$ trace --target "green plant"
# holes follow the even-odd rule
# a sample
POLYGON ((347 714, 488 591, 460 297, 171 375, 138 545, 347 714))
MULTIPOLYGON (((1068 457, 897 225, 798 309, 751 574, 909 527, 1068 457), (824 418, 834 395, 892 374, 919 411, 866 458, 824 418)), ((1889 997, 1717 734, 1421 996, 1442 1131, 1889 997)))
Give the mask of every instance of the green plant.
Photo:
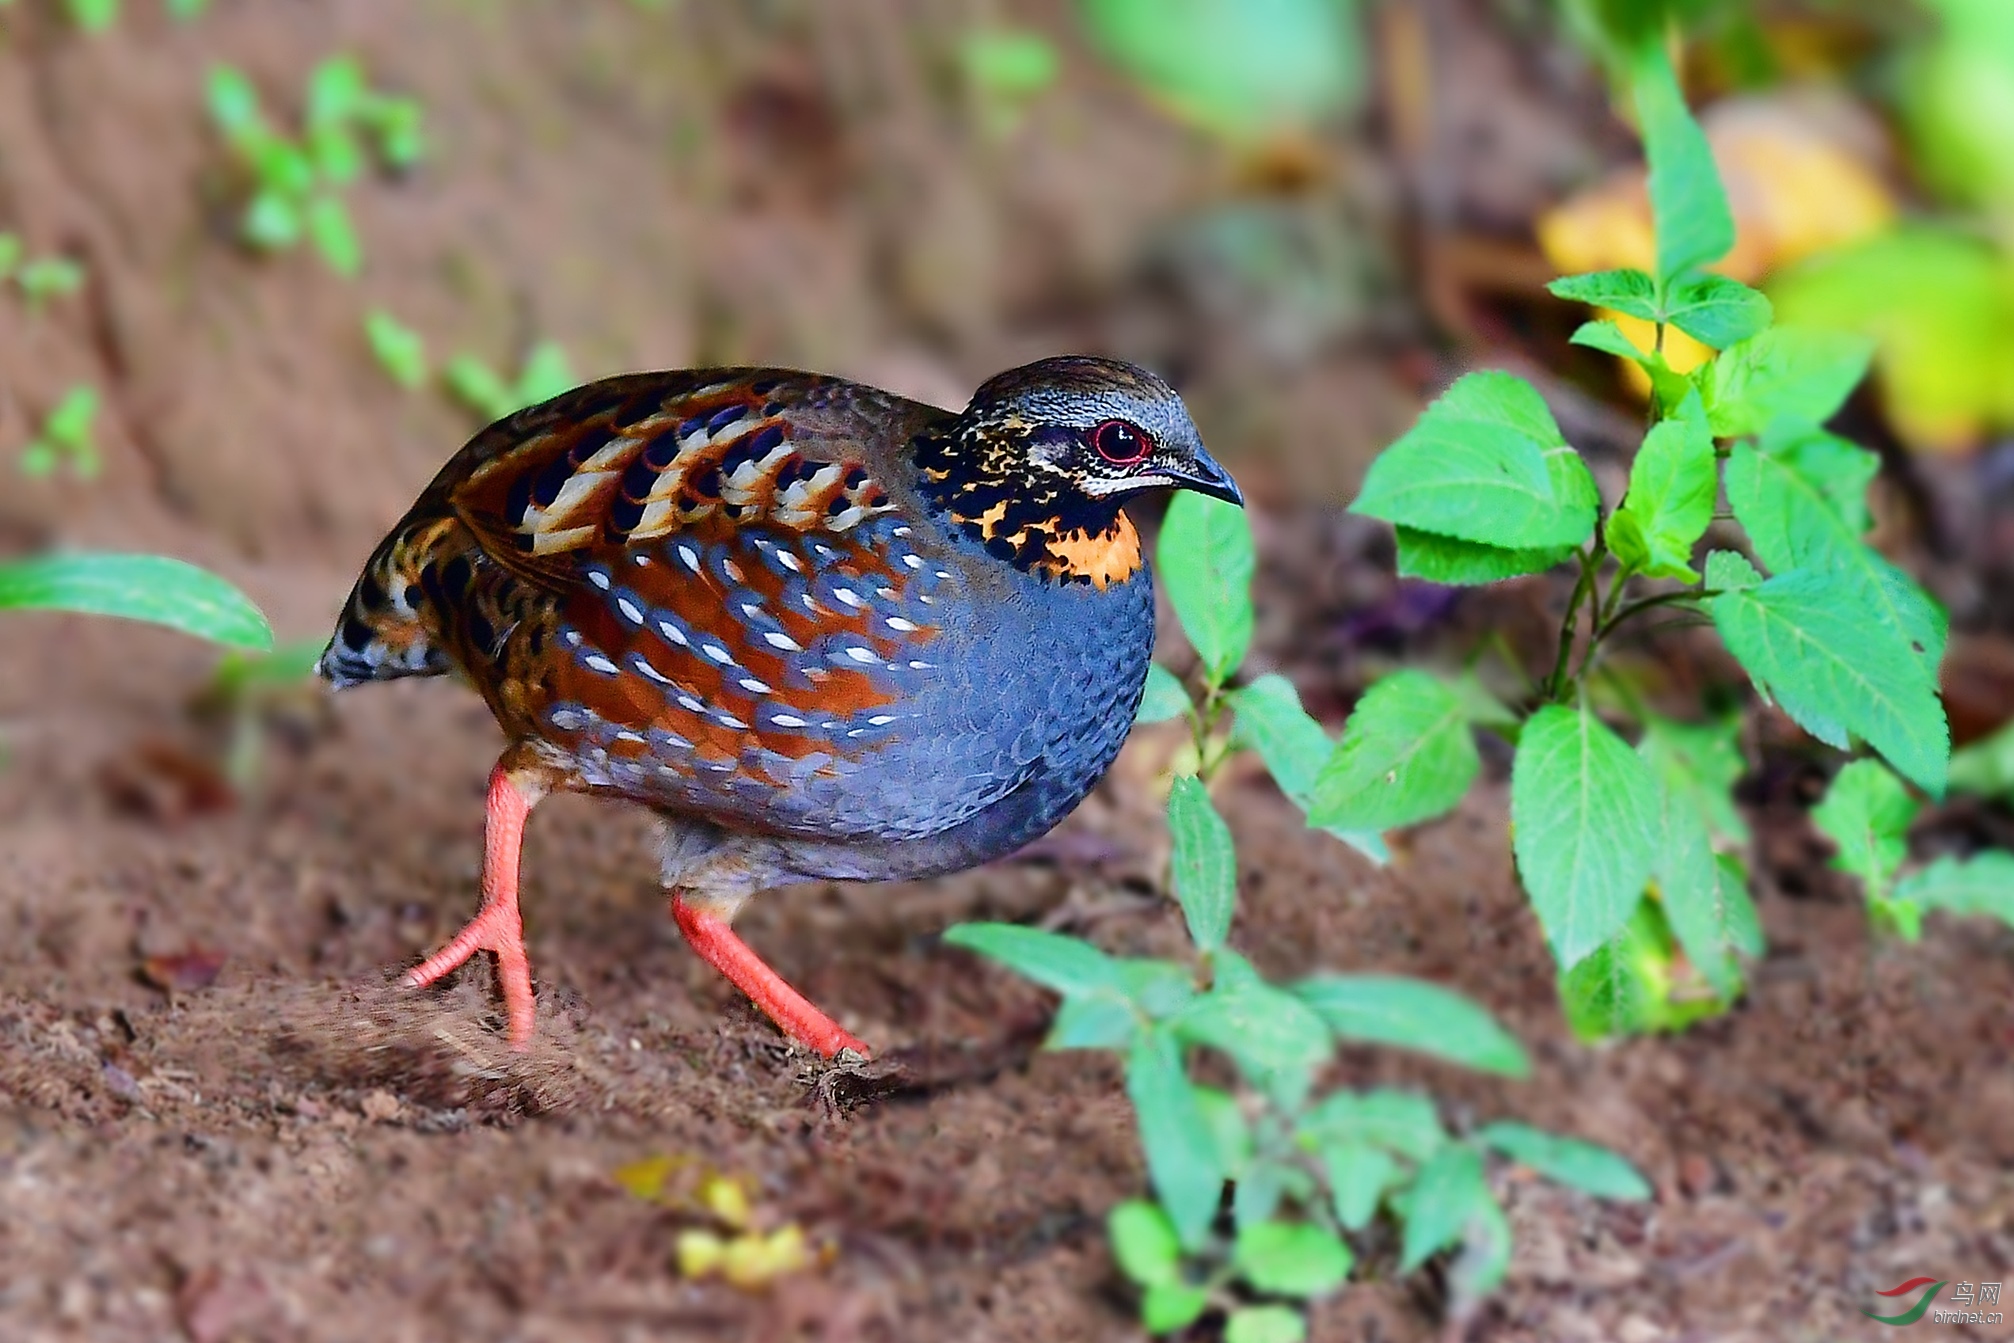
MULTIPOLYGON (((1228 944, 1238 895, 1232 834, 1211 803, 1208 782, 1239 749, 1255 749, 1287 795, 1305 807, 1318 796, 1317 776, 1338 749, 1282 676, 1266 675, 1233 687, 1252 636, 1252 543, 1241 511, 1199 496, 1178 495, 1171 504, 1158 549, 1160 576, 1199 660, 1195 695, 1168 669, 1151 670, 1141 719, 1185 720, 1191 738, 1178 756, 1168 799, 1171 886, 1194 948, 1184 961, 1112 956, 1077 938, 1009 924, 960 924, 945 936, 1062 995, 1048 1048, 1113 1050, 1122 1057, 1155 1198, 1114 1208, 1109 1225, 1115 1259, 1142 1290, 1141 1321, 1155 1334, 1182 1328, 1212 1309, 1225 1314, 1225 1339, 1253 1343, 1304 1338, 1303 1303, 1341 1289, 1357 1260, 1356 1241, 1382 1212, 1402 1227, 1401 1272, 1453 1247, 1455 1294, 1464 1306, 1495 1287, 1509 1261, 1510 1230, 1484 1176, 1490 1151, 1597 1194, 1637 1199, 1649 1192, 1638 1174, 1612 1152, 1507 1123, 1459 1137, 1447 1133, 1430 1099, 1395 1091, 1313 1093, 1317 1075, 1343 1040, 1408 1048, 1487 1072, 1520 1077, 1529 1069, 1523 1049, 1485 1011, 1450 991, 1421 981, 1374 975, 1317 974, 1288 985, 1270 983, 1228 944), (1240 1083, 1233 1091, 1196 1083, 1189 1068, 1195 1050, 1228 1058, 1240 1083)), ((1405 797, 1386 804, 1396 816, 1464 787, 1477 766, 1468 715, 1501 713, 1479 690, 1414 673, 1383 698, 1403 714, 1431 704, 1438 717, 1419 724, 1432 743, 1409 762, 1405 797)), ((1340 837, 1382 858, 1375 833, 1342 831, 1340 837)), ((1360 747, 1344 775, 1382 767, 1360 747)))
POLYGON ((502 419, 517 410, 551 398, 575 385, 575 378, 563 349, 555 341, 539 341, 528 353, 516 379, 508 382, 479 358, 466 352, 455 356, 442 371, 449 393, 488 422, 502 419))
POLYGON ((39 310, 42 303, 52 298, 70 296, 81 288, 87 276, 84 267, 74 260, 59 256, 28 258, 17 234, 0 232, 0 284, 11 282, 19 291, 31 312, 39 310))
MULTIPOLYGON (((1862 740, 1929 794, 1943 792, 1950 748, 1936 674, 1945 647, 1945 615, 1910 579, 1862 540, 1871 525, 1865 496, 1879 459, 1821 428, 1866 372, 1869 346, 1857 337, 1773 326, 1769 300, 1743 285, 1703 271, 1733 245, 1731 215, 1704 137, 1686 109, 1661 40, 1634 49, 1627 72, 1647 153, 1658 270, 1575 275, 1554 283, 1554 293, 1655 324, 1653 347, 1640 350, 1609 319, 1587 322, 1572 339, 1637 362, 1652 382, 1652 424, 1634 458, 1622 503, 1611 511, 1532 386, 1503 372, 1465 376, 1374 462, 1353 509, 1395 525, 1400 573, 1443 583, 1478 585, 1571 564, 1575 580, 1552 666, 1536 683, 1516 726, 1510 805, 1518 870, 1558 962, 1569 1019, 1586 1035, 1678 1025, 1740 991, 1739 955, 1759 951, 1760 936, 1740 863, 1747 837, 1728 795, 1742 768, 1731 722, 1678 724, 1651 712, 1604 660, 1620 636, 1663 614, 1710 621, 1758 691, 1819 740, 1843 750, 1862 740), (1720 352, 1690 376, 1675 374, 1660 353, 1671 326, 1720 352), (1619 716, 1641 731, 1633 749, 1607 720, 1619 716), (1732 513, 1715 511, 1723 489, 1732 513)), ((1352 799, 1313 809, 1316 821, 1361 826, 1374 798, 1406 787, 1403 769, 1352 799)))
POLYGON ((271 647, 272 633, 267 621, 249 599, 222 578, 185 562, 162 556, 85 553, 42 556, 0 563, 0 611, 48 610, 119 617, 157 624, 230 646, 258 650, 271 647))
POLYGON ((38 434, 23 450, 18 463, 21 473, 31 477, 47 477, 65 463, 78 479, 94 479, 102 466, 91 429, 99 404, 99 393, 87 384, 71 386, 45 418, 38 434))
POLYGON ((292 640, 263 649, 246 647, 229 649, 220 659, 195 708, 208 719, 220 720, 226 732, 225 773, 236 791, 246 795, 256 790, 263 766, 268 729, 282 710, 301 698, 304 691, 313 694, 313 674, 325 643, 321 638, 292 640))
POLYGON ((1837 774, 1820 804, 1812 811, 1813 820, 1838 848, 1831 866, 1860 880, 1875 924, 1914 942, 1920 935, 1923 916, 1938 909, 1959 916, 1986 915, 2014 926, 2014 853, 1991 849, 1963 859, 1947 856, 1902 875, 1908 859, 1907 832, 1921 806, 1902 780, 1877 760, 1853 760, 1837 774))
POLYGON ((366 315, 364 325, 367 342, 376 361, 395 382, 409 390, 416 390, 426 382, 429 370, 423 337, 381 309, 374 309, 366 315))
POLYGON ((1030 103, 1055 83, 1061 66, 1054 46, 1037 33, 1001 28, 982 28, 967 34, 958 47, 958 64, 982 125, 990 134, 1003 135, 1018 128, 1030 103))
MULTIPOLYGON (((121 0, 65 0, 65 7, 72 23, 85 33, 96 34, 108 30, 118 19, 121 9, 121 0)), ((207 8, 208 0, 164 0, 164 7, 171 17, 184 21, 197 17, 207 8)))
POLYGON ((241 219, 241 234, 250 245, 262 251, 285 251, 307 237, 333 270, 347 277, 360 272, 363 252, 340 194, 365 170, 372 152, 385 167, 401 171, 417 163, 424 151, 418 102, 371 90, 359 64, 348 56, 324 60, 311 74, 304 101, 303 130, 296 138, 273 129, 247 76, 226 65, 211 70, 207 99, 213 122, 251 177, 251 195, 241 219))

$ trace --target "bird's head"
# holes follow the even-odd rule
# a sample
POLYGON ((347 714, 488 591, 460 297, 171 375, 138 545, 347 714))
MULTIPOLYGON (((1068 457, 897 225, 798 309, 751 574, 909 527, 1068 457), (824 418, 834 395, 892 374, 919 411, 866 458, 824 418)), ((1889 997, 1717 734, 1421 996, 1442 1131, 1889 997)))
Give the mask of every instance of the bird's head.
POLYGON ((998 557, 1058 579, 1090 582, 1101 587, 1128 577, 1139 567, 1139 540, 1118 506, 1128 495, 1155 488, 1188 489, 1242 506, 1243 495, 1229 473, 1208 453, 1182 400, 1164 381, 1144 369, 1116 360, 1073 356, 1046 359, 999 374, 981 386, 958 418, 918 440, 917 459, 926 496, 998 557))

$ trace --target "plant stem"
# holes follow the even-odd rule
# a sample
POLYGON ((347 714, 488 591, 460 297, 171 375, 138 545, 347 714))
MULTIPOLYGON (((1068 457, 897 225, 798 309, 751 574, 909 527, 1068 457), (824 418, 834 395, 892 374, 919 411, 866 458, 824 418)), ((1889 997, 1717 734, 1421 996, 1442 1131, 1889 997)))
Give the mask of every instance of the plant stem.
POLYGON ((1699 601, 1718 594, 1712 590, 1687 588, 1638 600, 1605 617, 1598 625, 1594 637, 1596 641, 1604 640, 1622 623, 1649 610, 1682 602, 1699 601))
POLYGON ((1581 607, 1594 583, 1595 567, 1599 562, 1599 542, 1595 552, 1577 551, 1582 570, 1574 588, 1562 626, 1555 664, 1546 684, 1546 698, 1558 702, 1562 693, 1570 661, 1574 635, 1581 607))

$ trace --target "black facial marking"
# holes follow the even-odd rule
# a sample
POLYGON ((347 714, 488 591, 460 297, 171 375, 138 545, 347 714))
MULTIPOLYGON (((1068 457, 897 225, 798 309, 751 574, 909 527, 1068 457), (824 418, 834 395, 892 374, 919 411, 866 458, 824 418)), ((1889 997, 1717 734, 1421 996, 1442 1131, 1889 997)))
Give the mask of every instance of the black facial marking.
POLYGON ((471 608, 464 612, 467 632, 472 645, 487 653, 493 651, 496 641, 496 633, 494 627, 485 615, 478 610, 471 608))
POLYGON ((370 627, 357 617, 352 616, 345 619, 342 626, 341 641, 346 648, 355 652, 360 652, 366 649, 372 641, 374 636, 370 627))
POLYGON ((465 591, 473 575, 473 568, 468 558, 463 555, 455 555, 442 569, 442 582, 445 589, 451 592, 465 591))

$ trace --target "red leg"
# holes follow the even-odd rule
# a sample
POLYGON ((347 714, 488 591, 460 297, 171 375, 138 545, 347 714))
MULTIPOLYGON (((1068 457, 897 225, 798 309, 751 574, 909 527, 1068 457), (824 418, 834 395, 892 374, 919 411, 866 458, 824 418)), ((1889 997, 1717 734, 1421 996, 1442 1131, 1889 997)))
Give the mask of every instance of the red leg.
POLYGON ((868 1057, 868 1047, 836 1023, 791 986, 738 937, 725 920, 692 906, 681 891, 673 895, 672 914, 692 948, 737 986, 788 1035, 830 1059, 846 1048, 868 1057))
POLYGON ((519 872, 522 837, 527 817, 545 789, 527 776, 515 778, 509 766, 501 760, 491 774, 487 802, 481 908, 450 943, 407 974, 405 981, 410 987, 425 987, 448 975, 481 949, 495 952, 507 1016, 509 1040, 515 1048, 527 1046, 534 1028, 534 1000, 518 899, 519 872))

